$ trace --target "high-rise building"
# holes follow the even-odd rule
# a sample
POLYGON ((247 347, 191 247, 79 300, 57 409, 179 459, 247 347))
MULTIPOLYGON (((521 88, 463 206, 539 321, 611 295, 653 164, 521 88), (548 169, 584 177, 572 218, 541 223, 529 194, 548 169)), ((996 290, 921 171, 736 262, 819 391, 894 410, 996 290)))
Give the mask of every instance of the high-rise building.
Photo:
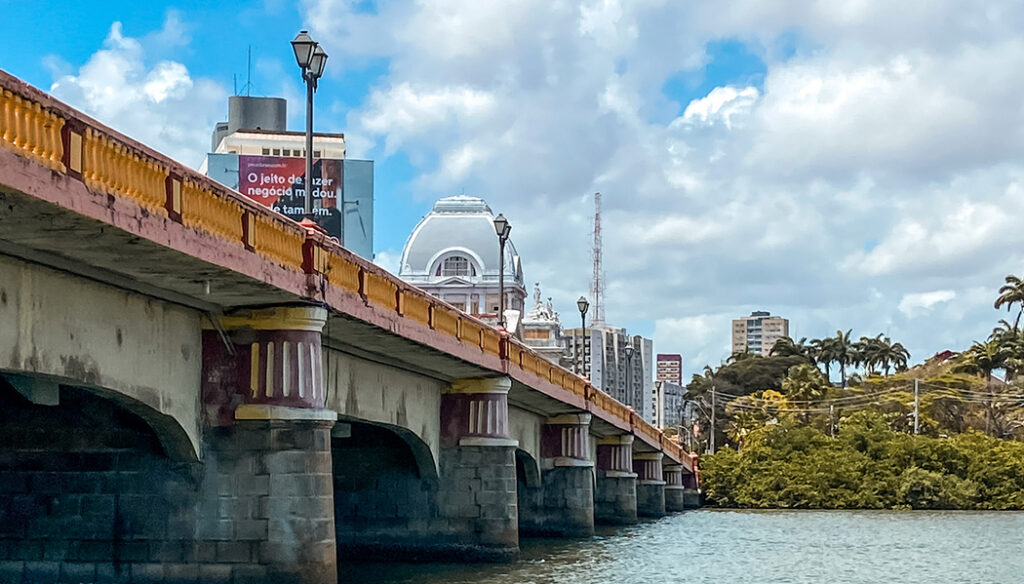
MULTIPOLYGON (((501 296, 499 282, 500 262, 499 241, 493 224, 494 214, 483 199, 470 196, 453 196, 438 200, 431 211, 421 219, 410 235, 403 249, 399 271, 399 277, 458 308, 487 322, 497 324, 499 317, 501 296)), ((527 293, 524 284, 521 260, 510 238, 505 245, 504 272, 504 286, 507 329, 516 331, 527 293)))
POLYGON ((654 417, 653 423, 661 429, 680 426, 684 418, 686 406, 685 397, 686 389, 681 384, 664 380, 659 380, 654 383, 653 407, 654 417))
POLYGON ((732 320, 732 353, 750 353, 764 356, 768 356, 776 341, 781 338, 789 335, 789 320, 778 316, 772 316, 768 311, 753 311, 750 316, 732 320))
MULTIPOLYGON (((211 151, 203 161, 200 172, 232 189, 295 220, 302 220, 305 208, 305 133, 286 129, 286 101, 280 98, 233 96, 229 98, 228 122, 217 123, 212 136, 211 151)), ((313 140, 312 210, 315 221, 332 236, 343 240, 344 247, 367 259, 373 259, 373 161, 346 159, 345 135, 337 133, 314 133, 313 140)))
POLYGON ((670 381, 680 385, 683 383, 682 376, 682 357, 678 354, 657 354, 656 379, 659 381, 670 381))
POLYGON ((588 327, 584 338, 581 328, 563 330, 563 335, 569 367, 589 378, 592 385, 607 393, 617 400, 632 408, 647 421, 653 422, 652 406, 654 362, 653 341, 638 335, 630 336, 624 328, 605 326, 594 328, 588 327), (627 350, 627 346, 633 346, 632 354, 627 350))

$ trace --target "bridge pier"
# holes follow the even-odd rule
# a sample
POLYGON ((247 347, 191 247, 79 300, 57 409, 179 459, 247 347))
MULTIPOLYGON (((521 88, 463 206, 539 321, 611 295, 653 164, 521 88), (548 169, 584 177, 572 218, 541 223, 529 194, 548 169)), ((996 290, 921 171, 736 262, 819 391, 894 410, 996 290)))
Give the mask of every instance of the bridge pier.
POLYGON ((541 485, 528 505, 519 507, 521 533, 525 535, 556 537, 588 537, 594 534, 594 463, 591 459, 589 426, 591 414, 583 413, 563 415, 548 419, 541 431, 541 485))
POLYGON ((338 414, 325 409, 320 335, 327 316, 324 308, 301 306, 241 311, 223 318, 203 333, 203 395, 206 453, 195 527, 202 564, 204 556, 231 558, 241 564, 201 578, 205 582, 253 577, 313 584, 337 582, 335 523, 330 433, 338 414))
POLYGON ((679 512, 686 509, 685 500, 685 493, 686 489, 683 485, 683 467, 679 465, 670 464, 664 465, 663 470, 665 485, 664 498, 665 496, 665 508, 666 512, 679 512))
POLYGON ((634 454, 633 465, 638 477, 637 482, 637 512, 639 516, 657 518, 665 515, 665 481, 663 480, 662 463, 663 454, 659 452, 634 454))
POLYGON ((597 447, 597 466, 594 511, 595 522, 604 524, 621 525, 637 523, 637 475, 633 472, 632 451, 633 435, 621 435, 607 437, 600 440, 597 447))
POLYGON ((495 561, 510 559, 519 554, 515 454, 517 441, 508 438, 508 408, 507 395, 512 383, 508 377, 455 380, 443 395, 441 406, 441 445, 439 459, 438 513, 441 530, 434 537, 438 551, 464 560, 495 561))

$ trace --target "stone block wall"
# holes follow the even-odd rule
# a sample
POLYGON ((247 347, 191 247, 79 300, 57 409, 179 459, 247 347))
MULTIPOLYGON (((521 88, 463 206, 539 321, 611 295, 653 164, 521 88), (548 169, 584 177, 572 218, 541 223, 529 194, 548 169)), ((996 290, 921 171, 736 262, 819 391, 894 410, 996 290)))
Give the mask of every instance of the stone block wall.
POLYGON ((520 535, 529 536, 558 537, 586 537, 594 534, 594 479, 593 468, 588 466, 566 466, 544 469, 541 473, 542 487, 529 489, 522 481, 518 482, 520 507, 519 527, 520 535))
POLYGON ((62 388, 60 406, 40 406, 29 403, 7 387, 0 387, 0 583, 35 583, 56 581, 91 582, 238 582, 278 577, 297 582, 336 582, 333 530, 330 484, 330 462, 326 447, 326 427, 268 427, 268 423, 248 423, 206 438, 203 463, 174 462, 165 455, 153 431, 142 420, 106 400, 83 390, 62 388))
POLYGON ((641 517, 655 518, 664 516, 666 507, 665 498, 665 485, 663 481, 638 481, 636 486, 637 500, 637 514, 641 517))
POLYGON ((629 476, 625 473, 618 473, 603 471, 598 471, 595 497, 594 512, 595 522, 600 524, 621 525, 636 523, 637 519, 637 485, 635 476, 629 476))
POLYGON ((665 503, 665 508, 666 512, 676 512, 683 511, 686 507, 684 494, 685 488, 680 486, 666 485, 664 493, 665 503))
POLYGON ((389 430, 366 424, 353 423, 350 437, 335 438, 333 452, 336 520, 339 557, 342 561, 352 558, 372 558, 413 561, 430 560, 498 560, 513 556, 518 549, 516 482, 513 447, 468 446, 442 449, 438 477, 421 477, 411 451, 401 438, 389 430))

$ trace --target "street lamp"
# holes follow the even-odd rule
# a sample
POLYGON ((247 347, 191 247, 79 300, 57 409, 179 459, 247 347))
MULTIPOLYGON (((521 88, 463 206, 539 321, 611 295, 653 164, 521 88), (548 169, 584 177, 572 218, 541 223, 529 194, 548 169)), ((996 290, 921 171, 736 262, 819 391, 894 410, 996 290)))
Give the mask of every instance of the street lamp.
POLYGON ((580 363, 580 369, 579 373, 582 375, 586 375, 586 330, 585 321, 586 323, 586 315, 589 308, 589 302, 585 297, 581 296, 577 301, 577 305, 581 315, 581 323, 582 333, 581 337, 582 353, 580 363))
MULTIPOLYGON (((319 79, 323 74, 327 58, 327 54, 319 44, 311 38, 306 30, 302 30, 291 42, 297 63, 301 69, 303 78, 307 86, 306 121, 306 132, 305 136, 306 146, 305 175, 303 183, 305 195, 304 204, 304 217, 302 222, 304 226, 316 228, 312 206, 313 170, 313 96, 319 79)), ((344 242, 342 225, 341 241, 344 242)))
POLYGON ((499 214, 493 221, 494 227, 499 240, 499 292, 500 296, 499 307, 499 315, 498 324, 500 328, 504 329, 506 325, 504 313, 505 307, 504 274, 505 245, 511 230, 511 226, 503 214, 499 214))

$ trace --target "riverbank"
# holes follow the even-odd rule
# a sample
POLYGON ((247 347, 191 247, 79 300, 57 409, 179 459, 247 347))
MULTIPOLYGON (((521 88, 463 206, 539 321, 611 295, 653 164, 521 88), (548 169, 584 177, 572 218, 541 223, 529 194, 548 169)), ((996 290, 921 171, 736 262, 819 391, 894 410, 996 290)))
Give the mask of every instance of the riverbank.
POLYGON ((738 451, 728 448, 702 458, 702 489, 708 506, 732 508, 827 509, 921 509, 1024 510, 1024 443, 997 439, 973 431, 945 438, 910 435, 892 431, 881 416, 862 412, 845 421, 835 439, 814 428, 786 422, 751 431, 738 451))

